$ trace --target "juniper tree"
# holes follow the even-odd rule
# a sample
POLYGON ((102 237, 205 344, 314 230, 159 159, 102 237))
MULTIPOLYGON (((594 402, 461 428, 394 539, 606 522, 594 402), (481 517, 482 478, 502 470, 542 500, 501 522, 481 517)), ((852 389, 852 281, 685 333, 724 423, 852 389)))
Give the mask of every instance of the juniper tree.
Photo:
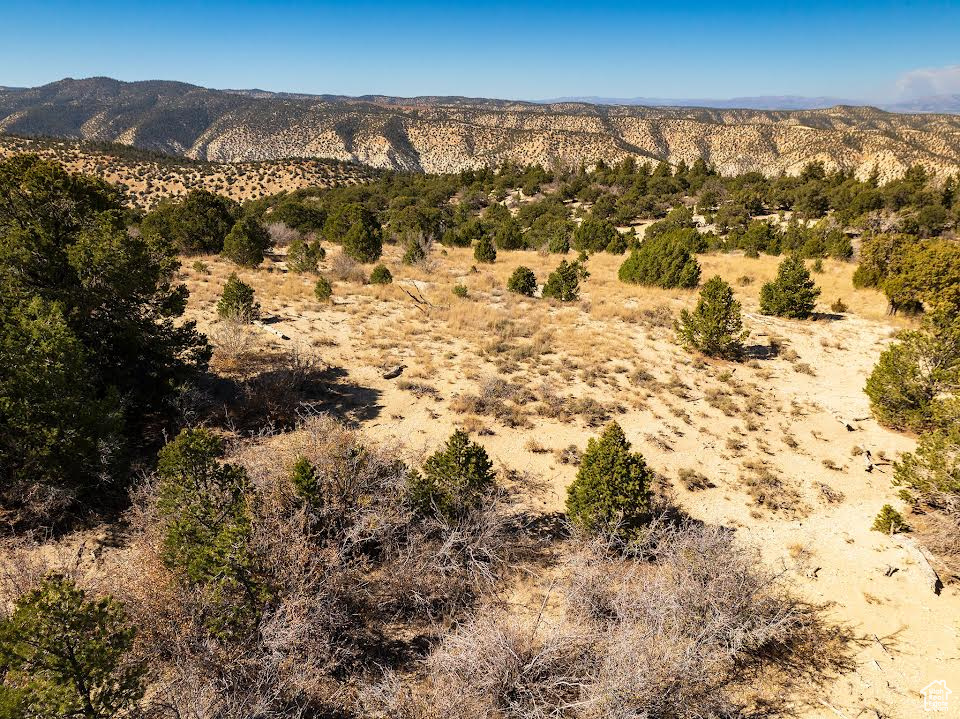
POLYGON ((484 234, 477 242, 474 248, 474 259, 478 262, 490 264, 496 262, 497 252, 496 248, 488 235, 484 234))
POLYGON ((324 276, 319 276, 314 287, 314 294, 316 299, 321 302, 326 302, 330 300, 332 296, 332 285, 324 276))
POLYGON ((92 599, 69 579, 54 574, 46 576, 39 585, 16 600, 11 613, 0 621, 0 664, 4 670, 0 685, 0 707, 4 704, 12 716, 51 719, 113 719, 135 709, 145 690, 145 666, 131 657, 136 631, 121 605, 112 598, 92 599))
POLYGON ((657 236, 646 238, 630 255, 619 268, 618 275, 620 281, 627 283, 670 288, 695 288, 700 278, 700 267, 688 248, 687 243, 674 232, 668 232, 657 236))
POLYGON ((429 513, 436 511, 446 516, 452 517, 478 505, 494 485, 495 477, 490 459, 482 446, 470 440, 465 431, 457 430, 450 437, 444 447, 429 457, 424 464, 422 473, 416 472, 411 473, 408 484, 411 501, 422 511, 429 513))
POLYGON ((288 267, 292 272, 301 273, 313 273, 317 272, 319 262, 326 258, 326 250, 320 245, 319 241, 309 241, 299 238, 291 242, 288 249, 286 261, 288 267))
POLYGON ((356 261, 363 263, 375 262, 382 255, 382 228, 374 215, 362 207, 341 240, 344 253, 356 261))
POLYGON ((612 532, 625 539, 629 538, 646 518, 650 504, 650 485, 654 474, 647 466, 641 454, 630 451, 631 446, 618 423, 612 421, 598 438, 590 438, 574 482, 568 488, 566 506, 568 515, 573 523, 589 531, 612 532))
POLYGON ((157 468, 158 479, 157 506, 163 526, 162 556, 166 564, 187 583, 208 592, 211 612, 206 625, 216 633, 226 635, 245 628, 257 617, 268 594, 251 547, 252 524, 248 503, 249 481, 246 471, 239 466, 223 462, 224 450, 223 440, 204 428, 183 431, 159 452, 157 468))
POLYGON ((897 341, 884 350, 867 381, 864 391, 870 399, 873 413, 881 423, 894 428, 920 431, 934 426, 945 404, 960 389, 960 316, 948 309, 940 309, 927 318, 920 329, 902 332, 897 341))
POLYGON ((382 285, 389 284, 393 282, 392 272, 383 264, 376 265, 371 272, 369 280, 370 284, 377 284, 382 285))
POLYGON ((235 273, 231 273, 224 287, 217 305, 217 312, 219 317, 244 322, 249 322, 258 317, 260 308, 259 304, 255 302, 255 292, 251 286, 241 281, 235 273))
POLYGON ((570 263, 562 259, 557 268, 549 275, 542 292, 543 297, 553 298, 564 302, 575 301, 579 299, 580 281, 589 277, 589 273, 580 260, 570 263))
POLYGON ((532 270, 524 266, 519 266, 514 271, 508 281, 507 287, 509 291, 522 295, 530 297, 534 296, 537 289, 537 282, 536 277, 532 270))
POLYGON ((674 326, 681 342, 687 349, 701 352, 706 355, 723 359, 738 359, 743 354, 743 341, 749 333, 743 330, 740 302, 735 301, 732 288, 719 276, 715 276, 706 283, 701 290, 696 307, 692 313, 685 309, 681 312, 679 321, 674 326))
POLYGON ((243 218, 236 223, 224 239, 222 255, 241 267, 255 267, 262 263, 265 257, 264 253, 271 245, 270 233, 254 218, 249 216, 243 218))
POLYGON ((762 286, 760 297, 760 310, 764 314, 796 319, 806 319, 812 314, 816 301, 820 294, 820 289, 816 287, 803 260, 798 255, 790 255, 780 263, 776 279, 762 286))
POLYGON ((237 203, 225 197, 202 189, 189 191, 181 201, 165 200, 144 217, 140 225, 143 235, 173 243, 179 251, 187 254, 200 253, 218 253, 222 251, 226 236, 235 224, 239 209, 237 203))

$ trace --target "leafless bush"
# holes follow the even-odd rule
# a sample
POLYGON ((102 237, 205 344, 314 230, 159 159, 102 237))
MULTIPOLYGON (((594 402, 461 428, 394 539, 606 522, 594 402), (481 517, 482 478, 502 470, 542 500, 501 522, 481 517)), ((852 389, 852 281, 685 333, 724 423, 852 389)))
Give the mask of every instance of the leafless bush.
POLYGON ((239 367, 244 357, 250 350, 251 340, 249 323, 233 319, 223 319, 216 323, 210 333, 210 337, 215 350, 215 359, 224 370, 231 371, 239 367))
POLYGON ((273 245, 277 247, 286 247, 294 241, 302 237, 302 233, 296 229, 292 228, 281 222, 274 222, 266 225, 266 229, 270 235, 273 245))
POLYGON ((343 252, 335 253, 330 261, 330 268, 329 275, 336 280, 364 284, 367 282, 367 275, 362 266, 343 252))
POLYGON ((290 427, 296 423, 300 415, 310 404, 321 400, 324 389, 323 376, 326 368, 315 354, 294 347, 272 357, 268 365, 261 368, 250 376, 242 378, 239 385, 240 395, 237 402, 230 408, 230 419, 241 426, 257 429, 267 426, 290 427))
POLYGON ((589 675, 590 664, 588 637, 578 636, 571 628, 552 625, 538 617, 534 622, 521 624, 502 612, 493 612, 478 617, 447 638, 429 659, 428 666, 433 681, 440 690, 430 696, 434 704, 445 716, 472 719, 479 717, 534 719, 567 715, 578 701, 589 675))
MULTIPOLYGON (((678 525, 656 520, 627 556, 602 539, 576 539, 565 570, 561 611, 543 609, 535 618, 516 617, 505 607, 489 608, 446 637, 426 662, 426 681, 403 688, 395 675, 389 675, 365 696, 364 715, 383 717, 488 717, 494 719, 557 717, 596 719, 655 717, 659 719, 740 718, 762 672, 788 668, 793 679, 822 671, 832 661, 843 661, 842 632, 833 631, 828 641, 814 609, 791 597, 780 577, 761 568, 756 553, 737 546, 730 531, 688 523, 678 525)), ((777 691, 782 693, 788 680, 778 674, 777 691)), ((784 697, 775 693, 770 702, 782 701, 784 697)))

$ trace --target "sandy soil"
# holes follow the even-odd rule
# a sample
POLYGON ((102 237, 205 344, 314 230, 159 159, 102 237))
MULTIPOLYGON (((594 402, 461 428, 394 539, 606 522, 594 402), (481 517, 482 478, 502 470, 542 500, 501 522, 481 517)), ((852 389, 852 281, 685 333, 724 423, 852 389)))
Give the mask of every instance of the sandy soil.
MULTIPOLYGON (((559 455, 570 444, 581 448, 608 418, 615 418, 650 465, 671 481, 678 503, 694 517, 736 528, 741 540, 759 547, 766 562, 789 573, 798 593, 828 607, 829 618, 858 636, 854 667, 837 678, 829 690, 798 697, 798 714, 807 717, 923 717, 921 688, 940 678, 960 692, 960 594, 957 583, 934 595, 915 551, 902 541, 869 530, 882 504, 890 503, 906 512, 890 483, 890 460, 913 447, 914 439, 881 428, 870 416, 863 384, 879 353, 898 326, 885 316, 885 301, 878 293, 851 288, 852 265, 828 261, 816 279, 824 289, 819 320, 800 322, 759 316, 756 303, 761 284, 775 274, 777 259, 714 255, 700 257, 704 279, 718 273, 733 284, 744 308, 752 359, 738 365, 695 358, 674 345, 671 323, 680 308, 695 303, 695 293, 623 286, 615 279, 620 257, 591 257, 581 301, 567 306, 513 295, 504 290, 509 273, 520 263, 534 269, 541 284, 559 259, 530 252, 502 253, 496 264, 477 268, 468 250, 436 250, 428 267, 409 268, 399 263, 400 250, 388 246, 384 259, 397 281, 380 288, 349 281, 334 281, 334 304, 319 304, 312 297, 312 278, 285 273, 281 255, 257 270, 238 273, 254 286, 270 325, 290 337, 285 341, 252 327, 245 345, 300 347, 343 369, 350 399, 338 412, 376 437, 393 436, 416 453, 431 451, 457 426, 469 427, 501 468, 513 469, 525 503, 542 512, 560 511, 576 469, 559 455), (516 383, 500 417, 479 413, 469 398, 493 377, 516 383), (522 395, 553 393, 571 407, 574 398, 591 397, 601 404, 569 416, 543 416, 540 404, 522 395), (712 486, 690 491, 679 478, 682 469, 702 473, 712 486), (405 364, 401 377, 383 379, 383 367, 405 364), (831 315, 829 305, 841 297, 850 312, 831 315), (877 467, 867 473, 861 450, 870 449, 877 467), (468 286, 466 300, 452 295, 453 284, 468 286)), ((192 294, 189 312, 223 345, 223 330, 213 323, 215 301, 231 267, 216 258, 206 258, 208 274, 184 266, 192 294)), ((960 716, 960 693, 947 716, 960 716)))

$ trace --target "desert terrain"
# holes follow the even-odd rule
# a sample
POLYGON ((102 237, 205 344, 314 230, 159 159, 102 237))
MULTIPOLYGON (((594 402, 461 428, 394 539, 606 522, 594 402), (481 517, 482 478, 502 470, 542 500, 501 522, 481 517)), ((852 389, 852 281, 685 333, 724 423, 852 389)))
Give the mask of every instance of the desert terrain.
POLYGON ((371 177, 372 169, 349 163, 311 159, 241 163, 219 163, 192 161, 156 153, 139 153, 132 148, 127 155, 117 153, 117 148, 99 148, 94 144, 75 141, 18 137, 0 134, 0 159, 22 153, 33 153, 59 162, 71 171, 94 176, 125 189, 129 202, 137 208, 149 210, 164 198, 178 198, 195 189, 203 189, 220 194, 240 202, 308 187, 327 187, 338 184, 355 184, 371 177))
MULTIPOLYGON (((580 301, 570 305, 520 297, 504 290, 508 274, 521 263, 543 278, 556 264, 556 257, 521 251, 476 271, 470 250, 443 248, 418 269, 401 264, 399 248, 387 246, 383 259, 395 277, 392 286, 364 285, 353 264, 333 248, 321 269, 335 281, 332 304, 315 301, 310 279, 286 272, 282 250, 258 270, 238 272, 256 291, 266 326, 283 334, 283 339, 259 326, 239 327, 216 321, 215 305, 223 282, 235 268, 215 257, 202 258, 202 269, 183 269, 191 294, 188 313, 213 340, 218 371, 242 373, 253 356, 305 354, 338 371, 329 397, 316 406, 368 434, 403 445, 412 457, 426 456, 456 427, 466 428, 487 450, 528 511, 541 515, 563 512, 566 489, 576 473, 576 455, 609 419, 615 419, 652 468, 662 475, 676 503, 695 518, 735 529, 737 541, 754 547, 809 601, 823 605, 830 621, 853 637, 850 661, 825 687, 812 685, 789 698, 797 717, 922 717, 921 687, 936 679, 960 686, 960 595, 954 582, 935 595, 921 554, 911 539, 869 531, 872 519, 886 502, 906 511, 891 485, 891 460, 914 447, 913 438, 887 430, 873 421, 862 386, 881 349, 909 320, 887 318, 885 297, 872 290, 853 290, 851 264, 828 260, 815 279, 823 291, 818 320, 798 321, 761 316, 756 309, 759 287, 776 273, 777 258, 701 254, 704 279, 718 273, 733 285, 744 308, 750 359, 742 364, 705 360, 682 351, 673 340, 672 322, 681 308, 692 306, 696 293, 624 286, 615 279, 619 258, 602 253, 591 257, 580 301), (839 296, 850 311, 832 314, 827 306, 839 296), (465 299, 451 293, 457 283, 468 287, 465 299), (876 466, 868 472, 863 455, 868 449, 876 466), (400 376, 384 379, 385 370, 400 366, 400 376)), ((500 599, 532 611, 551 602, 553 567, 535 566, 500 599)))

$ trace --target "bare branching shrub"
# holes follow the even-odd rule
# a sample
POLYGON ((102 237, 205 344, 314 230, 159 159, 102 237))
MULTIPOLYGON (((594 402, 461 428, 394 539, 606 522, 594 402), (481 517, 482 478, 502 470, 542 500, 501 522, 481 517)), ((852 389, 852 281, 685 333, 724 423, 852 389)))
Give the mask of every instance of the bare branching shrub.
POLYGON ((756 553, 738 546, 729 530, 687 523, 673 524, 656 519, 626 555, 604 538, 576 539, 566 568, 559 607, 547 609, 549 595, 536 617, 519 618, 504 607, 489 608, 447 636, 428 658, 424 682, 403 689, 393 674, 366 695, 365 716, 530 719, 561 717, 580 719, 640 718, 685 719, 742 717, 765 673, 778 675, 774 696, 762 698, 775 715, 791 680, 804 681, 844 662, 844 633, 833 627, 828 635, 819 620, 817 610, 790 596, 782 577, 762 569, 756 553))
POLYGON ((294 241, 302 237, 301 232, 281 222, 274 222, 266 225, 266 229, 270 236, 274 247, 285 247, 294 241))
POLYGON ((155 709, 164 715, 205 719, 318 715, 350 703, 343 678, 371 666, 391 663, 412 635, 434 632, 434 622, 456 615, 491 587, 504 569, 508 546, 506 513, 494 495, 479 507, 454 521, 421 517, 406 499, 408 468, 395 448, 365 444, 360 435, 325 417, 310 417, 295 432, 243 442, 230 460, 247 470, 250 514, 247 552, 266 589, 255 625, 235 636, 212 635, 205 617, 214 604, 202 588, 182 581, 164 562, 165 530, 154 479, 140 486, 130 517, 136 561, 127 560, 115 573, 119 593, 127 599, 141 629, 140 646, 152 666, 162 667, 154 696, 155 709), (295 481, 294 466, 309 467, 308 481, 295 481))
POLYGON ((363 284, 367 283, 367 275, 362 266, 356 261, 342 252, 335 253, 330 261, 330 269, 328 274, 335 280, 363 284))
POLYGON ((224 371, 233 371, 239 369, 245 355, 250 351, 251 341, 251 330, 249 324, 235 319, 227 318, 216 323, 210 333, 210 338, 215 350, 215 360, 224 371))
POLYGON ((535 719, 568 715, 580 698, 590 669, 589 637, 577 636, 571 628, 551 625, 541 618, 521 624, 502 612, 493 612, 478 617, 447 638, 431 656, 428 665, 433 681, 439 690, 431 695, 432 703, 444 716, 461 718, 492 717, 535 719))

